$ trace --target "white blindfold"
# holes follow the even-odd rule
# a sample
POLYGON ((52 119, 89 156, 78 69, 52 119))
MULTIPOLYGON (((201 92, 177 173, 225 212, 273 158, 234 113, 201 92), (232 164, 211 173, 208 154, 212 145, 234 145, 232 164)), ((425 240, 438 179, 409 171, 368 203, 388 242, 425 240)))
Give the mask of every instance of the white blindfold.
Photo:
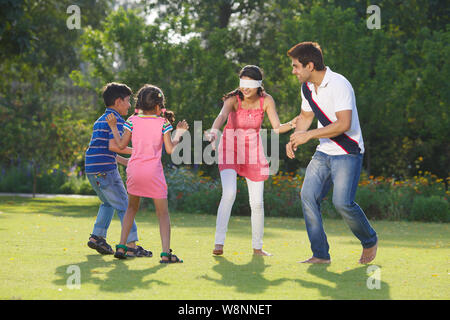
POLYGON ((258 88, 262 86, 262 80, 248 80, 240 79, 240 87, 243 88, 258 88))

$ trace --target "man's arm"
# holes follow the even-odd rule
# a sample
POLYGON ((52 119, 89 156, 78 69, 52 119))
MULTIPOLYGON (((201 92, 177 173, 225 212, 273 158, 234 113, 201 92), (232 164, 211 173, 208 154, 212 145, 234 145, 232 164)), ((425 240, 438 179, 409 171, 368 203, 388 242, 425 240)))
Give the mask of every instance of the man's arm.
POLYGON ((299 134, 301 134, 307 132, 307 131, 311 125, 314 118, 315 117, 314 112, 310 111, 305 111, 302 109, 300 114, 297 119, 295 131, 291 136, 291 140, 286 146, 286 151, 287 155, 290 159, 294 159, 295 157, 295 152, 297 148, 292 141, 293 137, 295 137, 299 134))
POLYGON ((327 126, 320 128, 302 132, 300 130, 291 135, 290 141, 295 152, 297 146, 298 146, 307 142, 312 139, 327 138, 332 138, 337 136, 349 130, 351 126, 352 114, 352 110, 346 110, 342 111, 336 112, 336 116, 337 120, 327 126))
POLYGON ((295 132, 304 132, 308 130, 311 125, 314 118, 315 117, 314 112, 311 111, 309 112, 302 109, 300 114, 298 118, 297 119, 295 132))

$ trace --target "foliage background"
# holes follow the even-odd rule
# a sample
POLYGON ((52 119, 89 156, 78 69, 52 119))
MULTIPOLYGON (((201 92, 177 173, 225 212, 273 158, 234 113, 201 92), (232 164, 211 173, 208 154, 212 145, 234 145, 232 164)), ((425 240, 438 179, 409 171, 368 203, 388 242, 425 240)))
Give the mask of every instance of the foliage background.
MULTIPOLYGON (((370 1, 356 0, 304 1, 282 0, 229 0, 207 1, 193 0, 129 1, 97 0, 62 1, 0 0, 0 124, 2 128, 0 155, 2 179, 14 170, 27 171, 32 182, 30 191, 36 191, 47 175, 56 170, 66 176, 83 174, 84 152, 89 142, 92 124, 102 113, 101 88, 109 81, 125 82, 136 92, 144 83, 152 83, 161 87, 167 97, 169 108, 175 111, 178 120, 185 119, 191 124, 196 120, 202 120, 203 131, 209 128, 220 110, 222 96, 238 86, 238 71, 246 64, 258 64, 265 72, 264 88, 274 97, 281 122, 288 121, 298 113, 300 104, 299 84, 292 75, 287 50, 298 42, 310 40, 318 42, 322 47, 326 65, 347 77, 354 87, 366 148, 364 168, 367 175, 390 177, 405 180, 426 171, 442 179, 447 188, 450 149, 448 143, 449 121, 450 35, 449 8, 444 1, 411 0, 399 2, 391 0, 370 1), (66 25, 68 5, 77 4, 81 10, 81 30, 69 30, 66 25), (381 29, 368 29, 366 8, 374 3, 381 8, 381 29)), ((280 171, 298 172, 307 164, 318 142, 310 142, 299 151, 295 160, 286 158, 284 146, 290 135, 280 135, 280 171)), ((217 175, 217 166, 202 165, 194 167, 214 179, 217 175)), ((164 162, 169 165, 171 159, 165 155, 164 162)), ((271 128, 266 118, 264 128, 271 128)))

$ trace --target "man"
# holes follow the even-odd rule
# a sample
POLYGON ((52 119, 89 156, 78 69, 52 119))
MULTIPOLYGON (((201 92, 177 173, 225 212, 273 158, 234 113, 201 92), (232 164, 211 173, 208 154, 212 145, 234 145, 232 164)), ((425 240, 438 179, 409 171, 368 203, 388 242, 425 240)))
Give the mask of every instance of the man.
MULTIPOLYGON (((122 222, 128 206, 128 198, 127 193, 117 167, 117 162, 123 165, 127 165, 128 159, 117 155, 117 153, 127 154, 131 154, 131 148, 119 149, 114 140, 113 134, 106 120, 107 115, 112 114, 116 117, 118 130, 123 134, 123 125, 125 121, 121 116, 126 116, 130 107, 130 97, 132 93, 131 89, 126 85, 117 83, 108 83, 103 90, 103 98, 106 109, 104 114, 94 123, 92 137, 85 156, 85 168, 87 177, 102 203, 99 208, 93 231, 89 239, 88 246, 101 254, 115 254, 111 247, 106 241, 107 232, 115 210, 116 210, 121 222, 122 222)), ((134 222, 127 241, 128 253, 129 256, 143 257, 151 257, 152 253, 135 244, 138 239, 136 225, 134 222)))
POLYGON ((302 263, 330 263, 329 247, 321 218, 320 204, 333 184, 333 205, 342 216, 354 234, 361 242, 363 249, 359 262, 363 264, 369 263, 375 259, 377 248, 377 235, 362 210, 354 200, 361 170, 364 150, 364 145, 358 116, 353 88, 347 79, 324 65, 322 52, 318 43, 308 42, 302 42, 293 47, 287 52, 292 61, 293 73, 302 85, 301 94, 302 98, 301 113, 297 120, 295 132, 290 136, 290 141, 286 146, 286 151, 289 158, 294 158, 297 147, 313 139, 319 139, 320 143, 307 168, 301 192, 302 207, 313 256, 302 263), (318 129, 308 130, 315 116, 318 118, 318 129))

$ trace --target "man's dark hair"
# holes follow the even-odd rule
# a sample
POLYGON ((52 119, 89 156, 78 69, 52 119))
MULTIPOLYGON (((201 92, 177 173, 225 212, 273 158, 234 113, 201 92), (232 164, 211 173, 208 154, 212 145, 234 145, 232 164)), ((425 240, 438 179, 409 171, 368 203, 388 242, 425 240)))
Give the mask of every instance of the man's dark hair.
POLYGON ((103 94, 102 92, 104 103, 106 107, 113 106, 116 100, 116 99, 120 98, 123 99, 127 97, 132 95, 132 91, 127 85, 113 82, 114 83, 108 83, 103 89, 103 94))
POLYGON ((325 70, 325 67, 323 59, 322 51, 318 43, 314 42, 301 42, 290 49, 287 53, 289 57, 296 59, 305 67, 310 62, 314 62, 314 70, 319 71, 325 70))

